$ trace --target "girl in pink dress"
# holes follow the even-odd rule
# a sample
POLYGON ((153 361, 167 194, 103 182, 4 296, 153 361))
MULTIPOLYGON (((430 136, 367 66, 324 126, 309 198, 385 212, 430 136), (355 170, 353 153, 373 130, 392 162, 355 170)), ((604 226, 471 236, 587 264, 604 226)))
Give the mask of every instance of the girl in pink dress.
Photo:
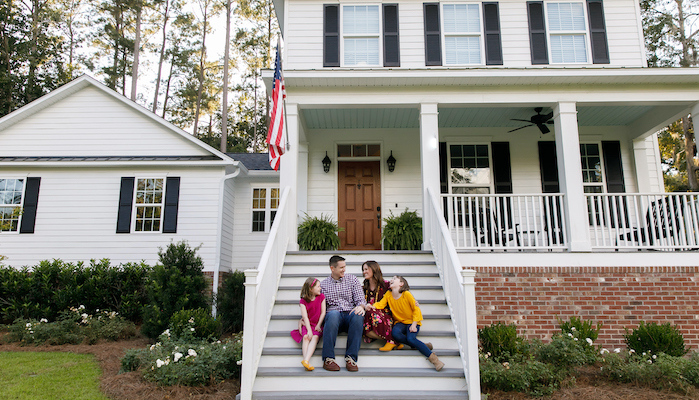
POLYGON ((316 349, 317 344, 322 334, 322 325, 326 312, 326 304, 325 297, 321 292, 320 282, 315 278, 310 277, 304 283, 301 292, 300 306, 301 314, 301 318, 298 324, 298 330, 294 330, 290 332, 292 338, 298 343, 302 343, 302 349, 303 359, 301 363, 307 371, 311 371, 315 368, 309 364, 310 359, 316 349))

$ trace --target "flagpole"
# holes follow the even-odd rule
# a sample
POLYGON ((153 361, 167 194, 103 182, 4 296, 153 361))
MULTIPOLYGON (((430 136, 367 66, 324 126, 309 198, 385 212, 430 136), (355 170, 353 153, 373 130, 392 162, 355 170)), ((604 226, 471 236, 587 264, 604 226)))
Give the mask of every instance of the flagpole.
MULTIPOLYGON (((281 43, 281 38, 279 35, 278 40, 278 49, 280 49, 280 55, 281 73, 283 77, 283 53, 281 43)), ((287 152, 290 149, 288 127, 288 121, 284 121, 284 125, 286 136, 286 148, 287 152)), ((282 97, 283 104, 284 114, 283 114, 285 118, 289 115, 288 114, 286 107, 286 96, 282 97)))

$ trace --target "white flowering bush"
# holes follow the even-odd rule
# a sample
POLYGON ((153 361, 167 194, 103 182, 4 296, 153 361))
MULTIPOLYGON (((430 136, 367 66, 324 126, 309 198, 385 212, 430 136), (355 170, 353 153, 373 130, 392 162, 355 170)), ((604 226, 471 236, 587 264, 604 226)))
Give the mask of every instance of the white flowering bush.
POLYGON ((567 322, 561 322, 561 333, 553 335, 551 342, 540 346, 536 352, 536 356, 537 360, 554 365, 559 368, 563 368, 570 369, 574 367, 586 365, 592 365, 598 361, 600 355, 598 351, 594 346, 594 342, 597 338, 601 325, 597 323, 596 328, 592 323, 573 317, 567 322))
POLYGON ((195 332, 185 331, 181 336, 177 337, 168 329, 159 336, 156 343, 145 349, 129 349, 121 362, 122 372, 139 371, 145 380, 152 381, 164 386, 178 385, 193 386, 203 386, 239 376, 242 356, 242 336, 236 335, 225 341, 209 341, 196 338, 195 332))
POLYGON ((101 340, 115 341, 132 337, 136 335, 136 326, 131 322, 126 320, 113 311, 104 310, 89 314, 83 304, 69 309, 61 314, 58 320, 50 322, 47 318, 33 319, 18 319, 9 326, 10 333, 7 337, 8 341, 23 344, 47 344, 52 345, 85 343, 93 344, 101 340))

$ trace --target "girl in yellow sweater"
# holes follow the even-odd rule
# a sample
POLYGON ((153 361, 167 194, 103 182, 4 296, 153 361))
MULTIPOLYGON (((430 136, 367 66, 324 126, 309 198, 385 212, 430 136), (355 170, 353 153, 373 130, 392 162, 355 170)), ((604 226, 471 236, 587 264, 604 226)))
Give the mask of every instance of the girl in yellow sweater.
POLYGON ((371 308, 384 309, 387 305, 390 307, 395 323, 392 330, 392 334, 395 341, 407 344, 414 348, 417 348, 434 366, 438 372, 444 367, 444 363, 440 361, 435 353, 424 343, 416 338, 423 320, 420 308, 416 304, 414 297, 409 291, 409 286, 407 281, 401 276, 394 276, 390 283, 390 287, 391 291, 386 293, 382 299, 372 305, 367 305, 367 308, 371 308))

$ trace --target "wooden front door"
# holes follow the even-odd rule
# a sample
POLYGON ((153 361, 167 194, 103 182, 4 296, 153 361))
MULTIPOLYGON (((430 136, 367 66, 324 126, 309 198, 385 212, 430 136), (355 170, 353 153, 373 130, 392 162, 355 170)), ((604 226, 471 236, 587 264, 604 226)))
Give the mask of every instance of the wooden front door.
POLYGON ((380 179, 380 161, 366 161, 364 162, 342 162, 338 163, 339 177, 339 219, 339 226, 345 229, 339 233, 341 250, 380 250, 381 246, 380 179))

